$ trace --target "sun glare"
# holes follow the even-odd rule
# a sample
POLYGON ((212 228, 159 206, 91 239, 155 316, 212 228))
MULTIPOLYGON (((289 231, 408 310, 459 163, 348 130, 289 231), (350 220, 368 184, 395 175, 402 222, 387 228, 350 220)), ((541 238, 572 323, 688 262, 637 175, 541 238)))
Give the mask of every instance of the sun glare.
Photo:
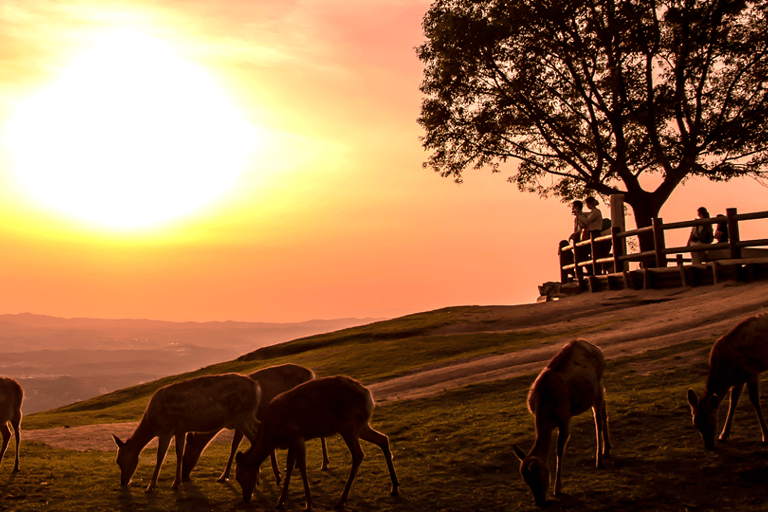
POLYGON ((196 211, 233 187, 259 142, 257 130, 242 115, 205 70, 175 55, 171 48, 159 40, 133 32, 115 31, 97 38, 93 48, 81 54, 58 80, 45 89, 21 102, 7 125, 6 141, 13 156, 14 172, 24 189, 42 205, 57 212, 108 228, 133 229, 155 225, 196 211))

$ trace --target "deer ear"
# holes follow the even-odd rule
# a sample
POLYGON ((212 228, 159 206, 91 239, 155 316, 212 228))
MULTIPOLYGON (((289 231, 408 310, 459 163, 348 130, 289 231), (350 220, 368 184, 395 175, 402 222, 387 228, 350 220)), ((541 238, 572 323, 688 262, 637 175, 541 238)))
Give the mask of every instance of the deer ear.
POLYGON ((707 405, 712 408, 714 408, 717 403, 718 405, 718 395, 716 394, 712 394, 707 401, 707 405))
POLYGON ((125 443, 118 438, 118 437, 113 434, 112 435, 113 439, 118 448, 119 449, 123 447, 125 443))
POLYGON ((521 462, 525 459, 526 455, 524 451, 518 446, 517 445, 513 445, 513 449, 516 456, 521 462))
POLYGON ((699 401, 697 396, 695 392, 691 389, 689 389, 687 393, 687 397, 688 401, 689 404, 694 407, 697 406, 699 401))
POLYGON ((237 452, 235 459, 236 463, 241 464, 244 456, 243 452, 237 452))

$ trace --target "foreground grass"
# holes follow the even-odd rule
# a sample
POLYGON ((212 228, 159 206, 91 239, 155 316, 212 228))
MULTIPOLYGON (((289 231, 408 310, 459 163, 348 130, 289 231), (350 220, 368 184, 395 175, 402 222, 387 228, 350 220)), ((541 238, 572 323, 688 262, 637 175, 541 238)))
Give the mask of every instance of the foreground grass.
MULTIPOLYGON (((760 447, 760 431, 747 399, 738 409, 731 440, 709 454, 691 424, 685 393, 690 386, 700 391, 707 371, 703 357, 711 345, 709 338, 610 362, 605 377, 613 452, 604 469, 594 469, 594 426, 590 413, 575 418, 564 464, 564 496, 551 500, 549 510, 697 511, 702 510, 763 511, 768 498, 768 448, 760 447)), ((520 478, 512 448, 514 442, 527 449, 533 443, 533 422, 524 401, 535 374, 506 380, 470 386, 425 399, 392 403, 377 407, 372 425, 390 437, 401 487, 401 496, 389 497, 389 480, 382 455, 374 445, 363 444, 367 455, 351 493, 348 511, 468 511, 535 510, 530 493, 520 478)), ((66 451, 32 443, 22 443, 22 472, 12 477, 8 457, 0 470, 0 510, 180 510, 261 510, 272 508, 279 494, 270 471, 264 468, 262 482, 250 504, 243 504, 237 484, 223 485, 215 482, 229 451, 226 445, 210 446, 193 474, 194 480, 177 491, 169 490, 176 456, 170 451, 162 472, 158 490, 148 496, 143 491, 154 467, 154 450, 145 450, 131 488, 119 489, 114 453, 66 451)), ((332 510, 347 477, 350 459, 341 439, 330 439, 331 472, 319 472, 319 442, 308 442, 309 473, 316 509, 332 510)), ((303 510, 303 493, 299 476, 295 473, 286 511, 303 510)))

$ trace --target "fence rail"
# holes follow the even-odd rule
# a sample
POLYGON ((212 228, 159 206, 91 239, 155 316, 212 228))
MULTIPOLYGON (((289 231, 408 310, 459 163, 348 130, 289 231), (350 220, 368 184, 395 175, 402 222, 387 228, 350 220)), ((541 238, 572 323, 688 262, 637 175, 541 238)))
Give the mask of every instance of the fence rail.
MULTIPOLYGON (((768 239, 741 240, 739 226, 741 221, 768 219, 768 211, 764 211, 739 214, 736 208, 730 208, 726 210, 725 220, 728 231, 728 242, 677 247, 667 247, 665 233, 667 231, 723 222, 722 217, 711 218, 669 223, 665 224, 661 218, 654 219, 651 226, 623 231, 618 227, 613 227, 610 234, 596 237, 590 233, 590 240, 573 242, 560 248, 561 283, 565 283, 573 279, 584 289, 585 271, 590 272, 592 277, 605 272, 609 274, 622 274, 626 286, 628 278, 627 274, 629 262, 640 262, 645 269, 654 268, 658 269, 667 267, 670 262, 676 262, 680 268, 684 260, 682 254, 709 251, 717 251, 720 259, 740 260, 744 258, 742 249, 755 247, 768 246, 768 239), (626 241, 628 237, 646 235, 652 243, 652 249, 633 253, 626 253, 626 241), (610 243, 613 250, 612 254, 606 249, 610 243), (676 256, 670 259, 671 254, 676 256)), ((681 282, 686 283, 685 274, 681 269, 681 282)))

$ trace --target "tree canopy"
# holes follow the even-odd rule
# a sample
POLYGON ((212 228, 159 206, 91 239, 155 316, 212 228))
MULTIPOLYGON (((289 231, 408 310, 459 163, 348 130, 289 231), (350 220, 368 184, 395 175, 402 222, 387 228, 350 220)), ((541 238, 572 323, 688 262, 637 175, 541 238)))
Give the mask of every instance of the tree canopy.
POLYGON ((624 193, 639 226, 648 225, 678 184, 695 175, 717 181, 742 176, 762 177, 768 157, 768 1, 699 0, 436 0, 422 21, 426 42, 416 49, 424 65, 423 100, 419 122, 425 130, 423 146, 431 152, 425 166, 460 181, 466 168, 489 167, 496 172, 504 161, 516 162, 509 180, 521 190, 570 200, 590 190, 600 194, 624 193))

